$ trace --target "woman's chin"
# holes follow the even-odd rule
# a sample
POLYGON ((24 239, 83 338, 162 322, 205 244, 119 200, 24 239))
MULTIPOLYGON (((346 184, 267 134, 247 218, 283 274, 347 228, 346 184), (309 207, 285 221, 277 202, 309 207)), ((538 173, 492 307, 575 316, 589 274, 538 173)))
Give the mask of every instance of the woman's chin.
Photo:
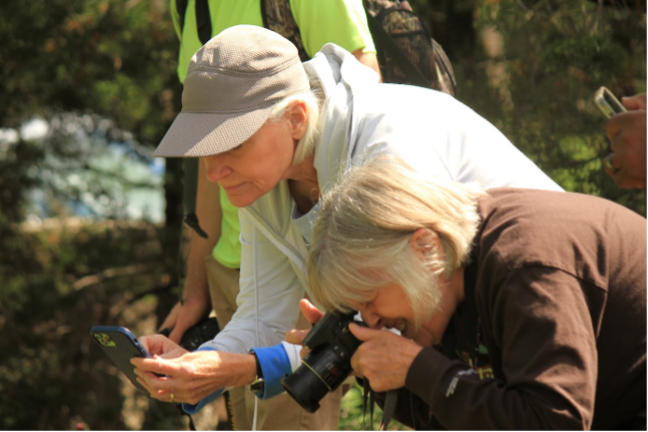
POLYGON ((427 331, 423 328, 419 328, 417 332, 411 336, 407 336, 419 345, 424 347, 429 346, 433 346, 438 344, 437 340, 431 333, 427 331))
POLYGON ((243 195, 231 194, 227 194, 228 199, 232 205, 238 208, 243 208, 248 206, 254 203, 259 197, 257 196, 250 196, 250 194, 243 195))

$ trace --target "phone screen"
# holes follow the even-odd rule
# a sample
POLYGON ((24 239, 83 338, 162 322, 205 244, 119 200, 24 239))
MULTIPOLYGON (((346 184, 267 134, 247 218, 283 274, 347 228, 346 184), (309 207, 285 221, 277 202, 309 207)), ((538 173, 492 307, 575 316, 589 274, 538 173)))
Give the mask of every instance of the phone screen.
POLYGON ((622 113, 627 111, 621 102, 605 87, 600 87, 596 93, 594 98, 596 103, 604 114, 605 116, 609 118, 616 114, 622 113))
POLYGON ((603 94, 605 99, 610 106, 612 107, 613 111, 617 114, 626 111, 624 106, 613 96, 611 92, 607 91, 606 90, 603 94))

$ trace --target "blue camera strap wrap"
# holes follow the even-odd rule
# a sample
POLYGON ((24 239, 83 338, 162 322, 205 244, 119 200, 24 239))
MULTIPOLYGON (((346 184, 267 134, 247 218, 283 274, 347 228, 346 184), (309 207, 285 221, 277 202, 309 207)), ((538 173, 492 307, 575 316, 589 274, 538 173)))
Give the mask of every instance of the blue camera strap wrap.
MULTIPOLYGON (((221 388, 201 400, 196 404, 182 403, 182 410, 188 414, 194 414, 202 409, 206 405, 210 403, 216 399, 221 396, 225 389, 221 388)), ((216 351, 213 347, 203 347, 196 350, 197 351, 216 351)))
POLYGON ((265 400, 284 392, 284 390, 280 383, 281 378, 292 373, 290 360, 282 343, 271 347, 257 348, 253 350, 257 357, 262 371, 264 383, 264 389, 263 393, 256 393, 254 394, 262 400, 265 400))

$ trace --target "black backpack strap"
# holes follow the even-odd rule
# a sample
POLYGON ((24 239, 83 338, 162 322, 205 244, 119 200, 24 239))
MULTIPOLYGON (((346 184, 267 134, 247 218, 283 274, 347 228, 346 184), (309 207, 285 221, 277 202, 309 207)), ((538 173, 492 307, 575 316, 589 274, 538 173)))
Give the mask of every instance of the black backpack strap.
MULTIPOLYGON (((208 0, 195 0, 195 11, 198 35, 199 39, 203 45, 211 39, 212 28, 208 0)), ((188 0, 176 0, 176 11, 179 17, 179 22, 181 34, 184 28, 185 18, 188 5, 188 0)))
POLYGON ((297 47, 300 58, 302 62, 310 60, 310 56, 307 54, 302 41, 300 31, 292 13, 289 0, 261 0, 261 13, 264 27, 277 33, 289 40, 297 47))
POLYGON ((199 165, 199 158, 185 158, 183 166, 184 170, 183 201, 185 212, 184 222, 198 234, 203 238, 208 238, 208 234, 201 229, 196 213, 195 214, 197 192, 199 165))
POLYGON ((195 9, 197 28, 198 35, 200 40, 203 45, 212 38, 212 27, 208 0, 195 0, 195 9))
MULTIPOLYGON (((185 213, 184 221, 186 225, 193 229, 198 235, 204 238, 208 238, 207 233, 201 229, 196 213, 196 204, 199 164, 199 158, 186 158, 183 164, 184 171, 183 202, 185 213)), ((212 28, 208 0, 195 0, 195 9, 198 37, 203 45, 211 39, 212 28)), ((188 0, 176 0, 176 10, 179 16, 180 29, 182 34, 184 27, 186 12, 188 5, 188 0)))
POLYGON ((179 20, 180 28, 181 35, 184 27, 184 23, 185 19, 186 11, 188 4, 188 0, 176 0, 176 10, 179 16, 179 20))
POLYGON ((433 48, 435 55, 435 65, 437 68, 437 78, 439 82, 440 90, 451 95, 456 95, 457 86, 453 68, 450 61, 442 47, 436 40, 432 39, 433 48))
POLYGON ((385 51, 389 56, 393 58, 396 63, 412 84, 423 87, 429 87, 429 81, 422 72, 418 69, 398 46, 394 40, 377 20, 371 14, 367 12, 368 25, 376 46, 385 51))

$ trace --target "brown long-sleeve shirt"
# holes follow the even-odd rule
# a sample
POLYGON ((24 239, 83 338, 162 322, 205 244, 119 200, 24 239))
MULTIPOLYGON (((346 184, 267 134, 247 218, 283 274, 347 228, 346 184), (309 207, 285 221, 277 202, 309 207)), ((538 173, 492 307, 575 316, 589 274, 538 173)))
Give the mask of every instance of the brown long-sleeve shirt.
MULTIPOLYGON (((452 338, 444 339, 444 351, 453 350, 455 360, 432 348, 426 348, 417 356, 408 373, 405 387, 426 402, 418 408, 423 427, 430 424, 450 429, 618 429, 646 409, 646 220, 625 208, 603 199, 577 194, 515 189, 496 189, 480 201, 482 222, 474 243, 472 262, 466 269, 466 299, 452 318, 452 338)), ((395 418, 411 425, 410 398, 401 393, 395 418)))

